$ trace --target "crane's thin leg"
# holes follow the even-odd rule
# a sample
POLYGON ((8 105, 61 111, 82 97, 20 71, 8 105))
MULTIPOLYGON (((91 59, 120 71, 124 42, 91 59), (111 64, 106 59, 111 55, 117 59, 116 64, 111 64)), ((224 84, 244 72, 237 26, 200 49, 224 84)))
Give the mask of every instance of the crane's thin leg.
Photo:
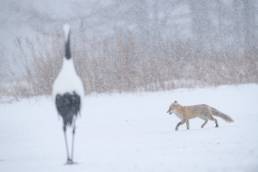
POLYGON ((63 127, 64 137, 66 149, 67 157, 67 164, 69 164, 71 160, 69 156, 69 151, 67 139, 66 128, 65 124, 63 127))
POLYGON ((71 160, 73 164, 73 162, 74 148, 74 144, 75 134, 76 129, 75 122, 73 124, 72 137, 72 142, 71 155, 71 160))

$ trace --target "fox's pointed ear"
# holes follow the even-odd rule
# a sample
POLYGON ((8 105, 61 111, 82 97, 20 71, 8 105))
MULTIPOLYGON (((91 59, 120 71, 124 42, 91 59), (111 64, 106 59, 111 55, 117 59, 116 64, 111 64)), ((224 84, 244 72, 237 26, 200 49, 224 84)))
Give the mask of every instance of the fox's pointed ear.
POLYGON ((176 104, 179 102, 176 100, 173 102, 176 104))

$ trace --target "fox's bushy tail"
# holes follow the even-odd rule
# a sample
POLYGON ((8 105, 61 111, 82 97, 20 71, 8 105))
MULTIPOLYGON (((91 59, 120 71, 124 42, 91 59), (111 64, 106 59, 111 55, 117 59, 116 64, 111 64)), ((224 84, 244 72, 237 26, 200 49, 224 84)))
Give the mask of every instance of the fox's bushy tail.
POLYGON ((217 116, 223 119, 227 122, 234 122, 234 120, 229 116, 221 112, 214 108, 211 108, 212 114, 215 116, 217 116))

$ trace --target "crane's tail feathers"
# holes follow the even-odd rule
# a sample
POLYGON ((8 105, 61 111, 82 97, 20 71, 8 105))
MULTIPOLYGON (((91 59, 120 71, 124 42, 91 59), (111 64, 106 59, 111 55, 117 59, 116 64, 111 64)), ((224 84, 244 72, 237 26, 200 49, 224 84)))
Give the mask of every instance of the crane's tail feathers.
POLYGON ((70 25, 68 24, 64 24, 63 28, 65 36, 65 57, 66 59, 70 59, 71 57, 70 42, 70 31, 71 33, 70 29, 70 25))
POLYGON ((227 122, 234 122, 234 120, 229 116, 213 108, 212 109, 212 114, 215 116, 217 116, 223 119, 227 122))

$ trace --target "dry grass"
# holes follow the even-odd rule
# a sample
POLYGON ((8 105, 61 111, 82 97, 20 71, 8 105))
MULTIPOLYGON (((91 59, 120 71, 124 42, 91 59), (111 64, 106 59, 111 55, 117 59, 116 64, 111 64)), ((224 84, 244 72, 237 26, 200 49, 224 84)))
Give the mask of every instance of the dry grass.
MULTIPOLYGON (((230 50, 216 51, 198 51, 193 48, 194 43, 189 42, 173 42, 165 40, 157 40, 149 42, 145 42, 139 39, 136 35, 129 34, 127 35, 119 35, 110 39, 98 42, 88 41, 86 45, 84 39, 77 39, 73 45, 72 49, 77 70, 85 85, 86 93, 98 92, 114 92, 141 91, 146 91, 167 90, 182 87, 215 86, 225 84, 254 83, 258 83, 258 60, 257 53, 246 55, 230 50)), ((41 46, 36 46, 46 49, 41 49, 31 48, 30 54, 34 54, 28 59, 28 55, 24 55, 24 61, 28 61, 24 65, 24 74, 21 79, 23 84, 17 83, 9 94, 12 94, 18 97, 50 94, 53 81, 57 75, 61 65, 62 49, 62 39, 57 36, 51 40, 49 47, 41 46)), ((20 43, 19 44, 21 51, 26 44, 20 43)))

